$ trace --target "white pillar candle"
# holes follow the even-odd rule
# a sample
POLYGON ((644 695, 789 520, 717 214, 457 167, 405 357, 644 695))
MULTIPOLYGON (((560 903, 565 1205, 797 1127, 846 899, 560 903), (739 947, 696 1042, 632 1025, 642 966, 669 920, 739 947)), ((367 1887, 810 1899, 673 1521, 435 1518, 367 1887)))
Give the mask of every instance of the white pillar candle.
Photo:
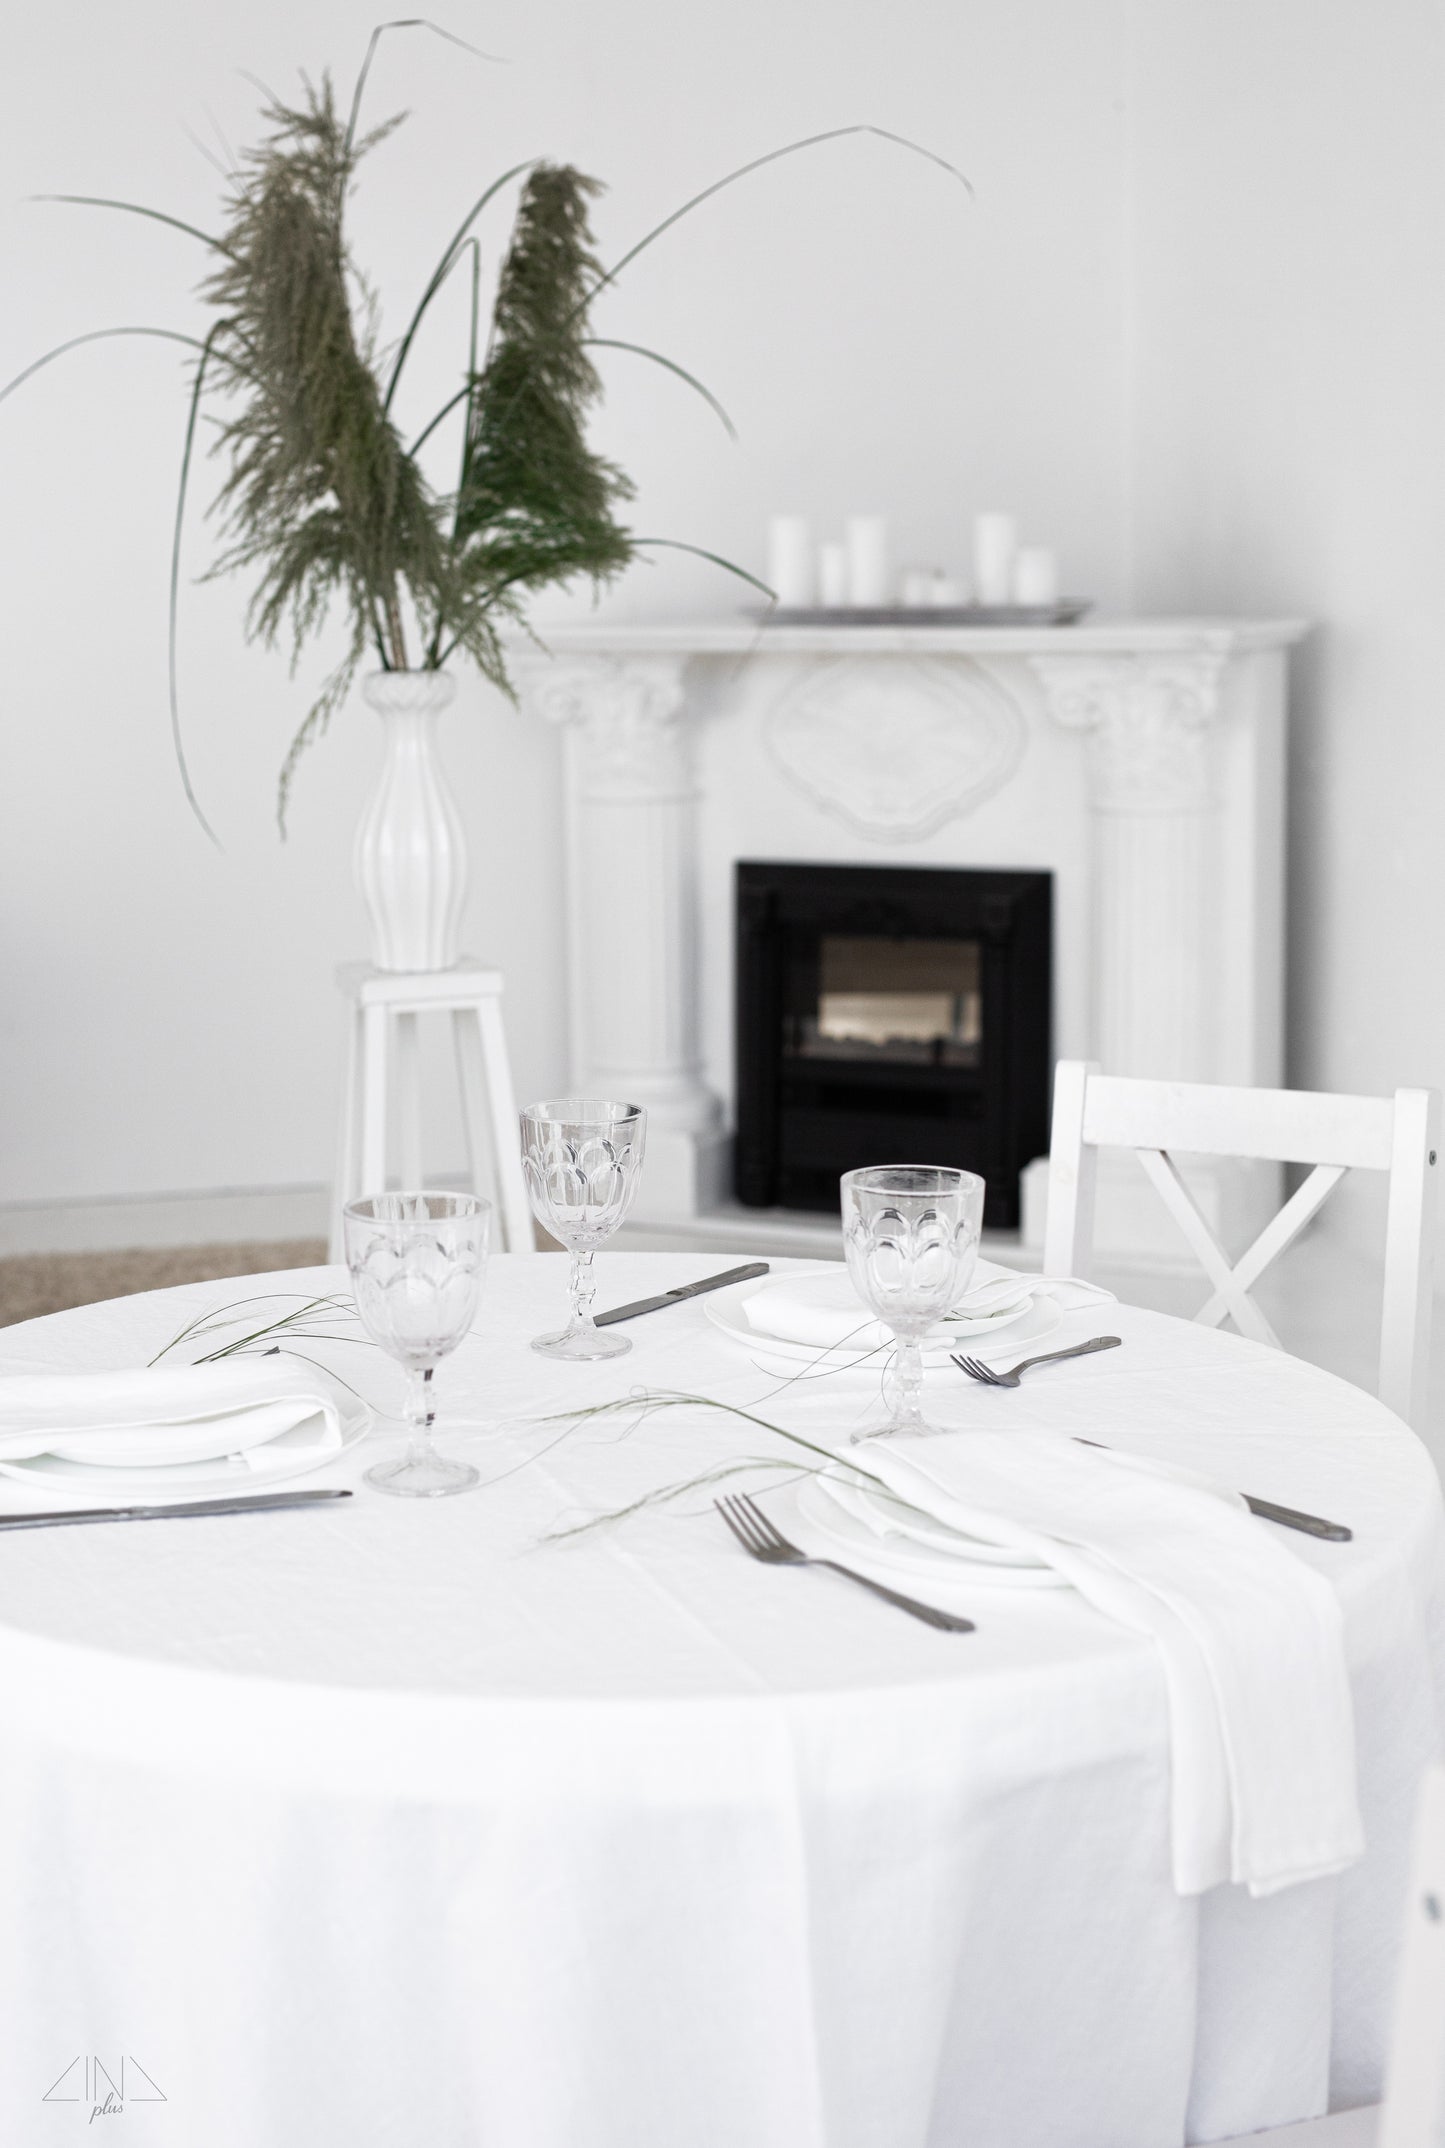
POLYGON ((887 606, 891 595, 888 566, 887 519, 876 515, 852 515, 846 521, 848 590, 847 603, 854 608, 887 606))
POLYGON ((1016 604, 1031 606, 1051 606, 1057 603, 1059 596, 1059 579, 1057 557, 1052 549, 1040 546, 1021 547, 1015 561, 1013 595, 1016 604))
POLYGON ((794 515, 775 515, 768 523, 768 558, 767 579, 780 607, 807 608, 816 602, 815 563, 810 525, 805 517, 794 515))
POLYGON ((1017 546, 1017 526, 1013 515, 999 512, 985 512, 976 516, 974 523, 974 598, 979 606, 1000 606, 1009 604, 1013 599, 1015 557, 1017 546))
POLYGON ((819 601, 824 608, 839 609, 846 607, 849 597, 848 555, 844 543, 828 542, 821 546, 819 556, 819 601))

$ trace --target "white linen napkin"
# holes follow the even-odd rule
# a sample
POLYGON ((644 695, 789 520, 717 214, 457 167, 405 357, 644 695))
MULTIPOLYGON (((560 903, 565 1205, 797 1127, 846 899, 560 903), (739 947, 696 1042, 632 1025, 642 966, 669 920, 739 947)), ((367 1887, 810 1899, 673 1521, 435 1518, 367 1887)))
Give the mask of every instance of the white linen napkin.
POLYGON ((1364 1853, 1357 1798, 1353 1718, 1337 1593, 1266 1523, 1252 1517, 1240 1497, 1184 1469, 1043 1434, 971 1432, 870 1442, 857 1456, 858 1465, 927 1514, 966 1535, 1033 1553, 1059 1570, 1099 1611, 1157 1642, 1168 1691, 1171 1743, 1173 1868, 1177 1891, 1192 1895, 1229 1880, 1257 1895, 1339 1871, 1364 1853))
POLYGON ((238 1455, 259 1474, 266 1469, 268 1444, 281 1439, 286 1445, 268 1459, 294 1461, 298 1445, 315 1449, 318 1460, 341 1447, 340 1418, 334 1391, 315 1370, 280 1360, 235 1357, 207 1365, 16 1375, 0 1378, 0 1460, 12 1461, 50 1455, 92 1466, 141 1468, 238 1455))
MULTIPOLYGON (((870 1350, 891 1343, 891 1332, 875 1319, 857 1296, 846 1268, 836 1263, 825 1269, 782 1275, 741 1301, 748 1324, 765 1337, 826 1349, 870 1350)), ((967 1292, 954 1309, 954 1317, 967 1321, 1000 1318, 1039 1298, 1051 1298, 1067 1311, 1091 1303, 1113 1302, 1113 1293, 1080 1279, 1043 1277, 1020 1273, 980 1259, 967 1292)), ((926 1341, 959 1343, 946 1320, 929 1331, 926 1341)))

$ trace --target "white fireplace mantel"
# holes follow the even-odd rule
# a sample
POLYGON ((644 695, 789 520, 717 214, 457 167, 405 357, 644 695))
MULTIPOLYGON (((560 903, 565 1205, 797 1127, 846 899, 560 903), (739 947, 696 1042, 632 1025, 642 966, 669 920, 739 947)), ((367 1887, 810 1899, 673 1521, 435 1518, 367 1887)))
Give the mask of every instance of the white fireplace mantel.
MULTIPOLYGON (((638 1214, 662 1224, 697 1217, 726 1197, 731 1059, 732 868, 739 857, 1050 868, 1056 875, 1056 1055, 1098 1058, 1109 1072, 1274 1085, 1282 1076, 1285 652, 1307 630, 1300 622, 1188 619, 1103 622, 1062 628, 762 627, 755 624, 577 625, 543 630, 549 653, 514 652, 523 702, 565 728, 571 1077, 580 1093, 624 1095, 649 1107, 649 1154, 638 1214)), ((1101 1237, 1146 1251, 1154 1220, 1122 1182, 1112 1204, 1101 1202, 1101 1237)), ((1222 1229, 1245 1226, 1257 1205, 1248 1182, 1219 1173, 1202 1192, 1222 1229)))

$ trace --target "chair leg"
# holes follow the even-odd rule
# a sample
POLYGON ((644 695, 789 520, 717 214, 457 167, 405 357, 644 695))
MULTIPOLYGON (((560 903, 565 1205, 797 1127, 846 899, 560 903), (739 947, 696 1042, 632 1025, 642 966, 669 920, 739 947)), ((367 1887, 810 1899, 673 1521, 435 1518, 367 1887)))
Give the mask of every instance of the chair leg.
POLYGON ((1084 1100, 1089 1077, 1099 1071, 1095 1062, 1061 1061, 1056 1065, 1052 1122, 1043 1272, 1047 1274, 1087 1276, 1092 1261, 1097 1155, 1083 1140, 1084 1100))

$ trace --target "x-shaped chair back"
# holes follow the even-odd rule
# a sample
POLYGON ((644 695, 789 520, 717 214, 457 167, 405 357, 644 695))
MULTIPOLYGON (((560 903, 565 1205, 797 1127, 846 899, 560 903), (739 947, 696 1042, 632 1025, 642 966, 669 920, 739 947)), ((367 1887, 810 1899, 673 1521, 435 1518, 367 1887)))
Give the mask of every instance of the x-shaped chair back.
POLYGON ((1279 1339, 1249 1293, 1272 1262, 1291 1244, 1350 1169, 1380 1170, 1390 1175, 1379 1387, 1380 1398, 1409 1422, 1418 1423, 1423 1408, 1429 1344, 1440 1105, 1436 1090, 1401 1089, 1390 1099, 1147 1081, 1105 1076, 1092 1063, 1061 1061, 1056 1070, 1045 1253, 1046 1273, 1084 1275, 1091 1257, 1097 1150, 1106 1146, 1132 1149, 1214 1286, 1196 1319, 1211 1326, 1231 1318, 1242 1334, 1279 1348, 1279 1339), (1174 1158, 1189 1155, 1220 1155, 1312 1165, 1309 1175, 1242 1256, 1231 1263, 1185 1184, 1174 1158))

